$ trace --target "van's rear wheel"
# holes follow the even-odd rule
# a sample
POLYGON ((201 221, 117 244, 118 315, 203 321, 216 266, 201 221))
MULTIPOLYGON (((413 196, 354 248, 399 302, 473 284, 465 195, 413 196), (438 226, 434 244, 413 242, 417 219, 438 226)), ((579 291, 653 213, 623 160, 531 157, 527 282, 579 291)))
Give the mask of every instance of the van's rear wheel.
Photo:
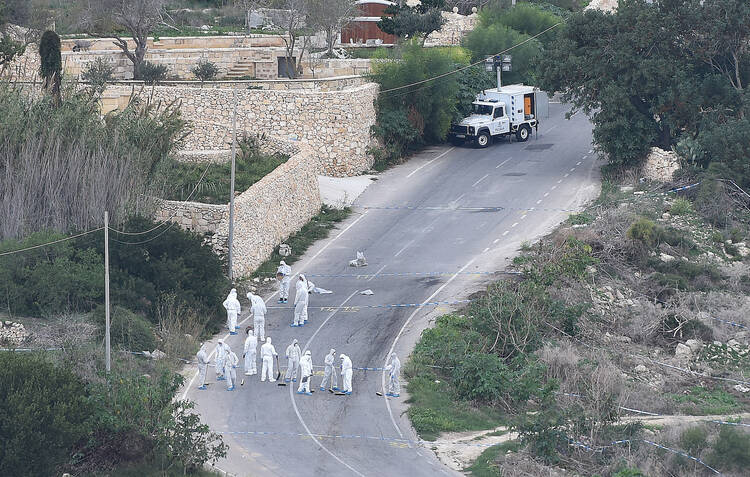
POLYGON ((490 143, 491 138, 490 137, 489 133, 485 131, 486 132, 481 132, 477 137, 476 142, 477 146, 481 148, 487 148, 490 143))
POLYGON ((531 128, 527 125, 523 125, 518 129, 516 133, 516 137, 519 142, 524 142, 528 140, 531 134, 531 128))

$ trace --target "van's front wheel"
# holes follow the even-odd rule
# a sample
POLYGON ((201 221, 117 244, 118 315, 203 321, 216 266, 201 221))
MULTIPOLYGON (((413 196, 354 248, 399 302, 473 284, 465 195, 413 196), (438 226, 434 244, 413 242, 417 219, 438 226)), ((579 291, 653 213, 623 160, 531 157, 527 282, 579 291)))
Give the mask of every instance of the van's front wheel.
POLYGON ((485 148, 489 146, 491 138, 488 132, 484 131, 484 132, 479 133, 478 137, 477 135, 476 143, 479 148, 485 148))

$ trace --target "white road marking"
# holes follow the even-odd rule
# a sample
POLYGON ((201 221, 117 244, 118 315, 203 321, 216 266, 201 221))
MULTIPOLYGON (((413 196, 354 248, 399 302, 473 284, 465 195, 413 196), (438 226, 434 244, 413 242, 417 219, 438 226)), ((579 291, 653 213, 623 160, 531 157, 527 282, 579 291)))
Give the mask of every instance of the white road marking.
POLYGON ((496 169, 499 168, 509 161, 511 158, 512 157, 508 157, 508 158, 496 166, 496 169))
POLYGON ((454 200, 454 202, 458 202, 459 200, 465 196, 465 193, 462 193, 459 197, 454 200))
MULTIPOLYGON (((366 210, 364 213, 345 228, 325 245, 304 264, 300 269, 298 273, 303 272, 310 263, 340 237, 352 227, 367 214, 366 210)), ((185 400, 188 393, 191 389, 199 373, 195 373, 183 392, 181 399, 185 400)), ((277 291, 266 297, 265 302, 267 303, 279 292, 277 291)), ((251 315, 249 314, 245 319, 238 323, 240 326, 249 320, 251 315)), ((209 361, 215 352, 215 347, 208 357, 209 361)), ((231 336, 228 332, 222 339, 226 340, 231 336)))
POLYGON ((575 171, 576 168, 574 167, 570 169, 570 173, 571 172, 575 171))
POLYGON ((558 187, 555 185, 553 186, 552 186, 550 190, 554 190, 558 187))
POLYGON ((396 257, 397 257, 417 239, 415 238, 410 241, 401 249, 393 256, 396 257))
MULTIPOLYGON (((385 362, 383 367, 387 366, 389 358, 393 352, 400 337, 413 318, 423 307, 420 306, 407 318, 394 340, 390 349, 386 355, 385 362)), ((386 391, 386 371, 384 370, 382 374, 382 378, 381 382, 383 398, 389 413, 392 422, 400 437, 403 438, 403 434, 395 419, 391 408, 390 403, 385 395, 386 391)), ((473 263, 476 258, 475 256, 461 268, 456 274, 452 275, 449 279, 423 302, 429 302, 467 268, 473 263)))
POLYGON ((435 161, 439 159, 450 152, 455 148, 453 147, 450 148, 431 160, 420 166, 406 176, 406 178, 409 178, 418 171, 435 161))
POLYGON ((562 183, 563 180, 561 179, 557 181, 557 185, 558 184, 562 183))
POLYGON ((547 192, 542 196, 545 197, 549 196, 549 192, 547 192))
POLYGON ((509 230, 505 230, 507 231, 503 232, 502 236, 506 236, 509 232, 509 230))
POLYGON ((576 163, 576 166, 580 166, 582 162, 583 161, 580 161, 576 163))
POLYGON ((511 225, 511 228, 513 228, 517 226, 518 224, 518 222, 514 223, 511 225))
POLYGON ((377 272, 368 279, 367 280, 368 282, 375 278, 379 273, 383 271, 383 269, 385 269, 387 265, 383 265, 377 272))
POLYGON ((494 244, 498 243, 500 239, 496 239, 493 241, 493 245, 494 244))
POLYGON ((483 251, 483 253, 487 253, 485 252, 489 251, 489 248, 485 248, 483 251))
POLYGON ((527 215, 528 214, 524 214, 521 216, 521 220, 525 219, 527 215))
POLYGON ((473 184, 472 183, 472 187, 474 187, 480 183, 483 180, 488 177, 489 174, 485 174, 483 177, 478 180, 473 184))
POLYGON ((593 149, 591 149, 587 152, 590 154, 592 154, 594 152, 593 149))
POLYGON ((567 173, 563 175, 565 176, 563 177, 567 178, 569 175, 569 173, 567 173))
POLYGON ((543 201, 540 199, 539 200, 538 199, 536 203, 537 205, 541 203, 543 201))
POLYGON ((546 130, 546 132, 550 132, 551 131, 557 127, 559 126, 557 125, 555 125, 546 130))
MULTIPOLYGON (((364 475, 339 458, 326 447, 313 435, 303 419, 296 404, 294 390, 294 386, 288 386, 293 408, 300 423, 301 423, 309 437, 323 450, 340 463, 359 476, 364 477, 364 475)), ((307 350, 317 334, 322 328, 338 311, 342 307, 356 294, 359 292, 356 290, 342 302, 338 309, 334 310, 319 326, 305 345, 303 352, 307 350)))

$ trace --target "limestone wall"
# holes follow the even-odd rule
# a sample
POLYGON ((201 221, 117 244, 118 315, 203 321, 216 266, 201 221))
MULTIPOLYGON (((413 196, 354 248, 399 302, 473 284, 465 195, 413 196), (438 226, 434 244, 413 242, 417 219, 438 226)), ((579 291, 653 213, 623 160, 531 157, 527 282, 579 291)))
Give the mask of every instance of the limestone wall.
POLYGON ((451 12, 441 12, 445 22, 440 30, 432 33, 428 36, 425 42, 425 46, 451 46, 460 45, 461 41, 468 33, 474 29, 478 21, 478 16, 476 13, 469 15, 463 15, 451 12))
MULTIPOLYGON (((233 81, 229 80, 209 81, 201 83, 191 80, 170 80, 159 83, 164 86, 187 87, 197 87, 205 89, 212 88, 262 89, 267 90, 303 90, 326 91, 337 91, 366 84, 368 79, 362 76, 347 75, 334 77, 287 79, 282 78, 265 80, 239 80, 233 81)), ((140 88, 142 81, 122 80, 112 84, 118 86, 124 86, 140 88)))
MULTIPOLYGON (((334 176, 354 175, 371 167, 371 159, 365 151, 371 141, 370 128, 375 122, 374 102, 379 88, 374 83, 361 86, 334 91, 237 90, 238 106, 238 131, 253 134, 295 139, 310 146, 314 153, 313 160, 319 173, 334 176)), ((192 131, 186 139, 185 151, 219 151, 229 149, 232 137, 231 132, 233 105, 232 89, 188 87, 157 86, 149 90, 149 96, 155 101, 171 102, 180 101, 182 117, 191 123, 192 131)), ((108 87, 103 100, 105 111, 126 103, 131 93, 131 87, 108 87)))
POLYGON ((228 221, 228 205, 222 205, 208 204, 196 202, 186 202, 166 200, 159 200, 157 204, 157 210, 154 217, 156 221, 168 221, 177 223, 184 229, 204 234, 213 234, 219 229, 220 225, 223 221, 228 221))

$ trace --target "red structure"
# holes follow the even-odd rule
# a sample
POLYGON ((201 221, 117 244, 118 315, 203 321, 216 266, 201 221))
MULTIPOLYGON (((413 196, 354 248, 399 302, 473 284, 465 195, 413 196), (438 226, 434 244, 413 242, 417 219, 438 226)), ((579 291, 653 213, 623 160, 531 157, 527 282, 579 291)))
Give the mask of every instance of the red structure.
POLYGON ((355 17, 353 21, 344 26, 341 33, 341 44, 360 43, 366 43, 370 41, 380 40, 383 44, 395 44, 397 39, 394 35, 384 33, 378 26, 381 17, 385 15, 384 10, 395 3, 385 0, 359 0, 357 3, 359 7, 359 16, 355 17))

